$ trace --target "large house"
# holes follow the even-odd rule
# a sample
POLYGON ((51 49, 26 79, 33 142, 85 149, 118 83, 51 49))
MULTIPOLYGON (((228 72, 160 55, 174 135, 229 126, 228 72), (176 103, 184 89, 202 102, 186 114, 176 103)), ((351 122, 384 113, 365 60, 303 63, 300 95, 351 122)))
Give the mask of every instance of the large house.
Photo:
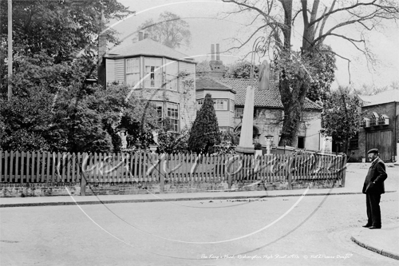
POLYGON ((131 88, 135 96, 148 100, 153 105, 157 108, 158 114, 160 119, 168 118, 171 123, 172 131, 178 132, 185 128, 189 128, 193 122, 196 114, 195 77, 195 68, 196 62, 187 56, 166 46, 147 38, 140 32, 138 41, 134 43, 130 40, 126 41, 110 50, 104 55, 105 73, 105 84, 115 83, 125 84, 131 88))
MULTIPOLYGON (((173 125, 173 131, 178 132, 185 128, 189 128, 195 119, 196 112, 201 106, 206 94, 210 92, 215 103, 215 109, 221 131, 240 131, 245 100, 246 88, 250 86, 258 86, 257 80, 222 78, 225 68, 219 54, 219 46, 216 44, 216 57, 214 46, 212 48, 211 72, 196 78, 195 73, 195 62, 187 56, 148 38, 143 38, 144 34, 140 34, 138 42, 134 43, 130 41, 117 46, 106 53, 104 57, 105 79, 106 84, 115 82, 130 86, 134 95, 147 100, 156 107, 160 118, 169 118, 173 125)), ((277 146, 281 133, 284 112, 278 89, 272 84, 269 90, 265 91, 256 90, 255 94, 254 123, 253 127, 254 141, 265 145, 267 137, 277 146)), ((298 148, 303 148, 311 150, 320 150, 322 145, 321 128, 321 107, 306 98, 305 106, 298 136, 298 148)))

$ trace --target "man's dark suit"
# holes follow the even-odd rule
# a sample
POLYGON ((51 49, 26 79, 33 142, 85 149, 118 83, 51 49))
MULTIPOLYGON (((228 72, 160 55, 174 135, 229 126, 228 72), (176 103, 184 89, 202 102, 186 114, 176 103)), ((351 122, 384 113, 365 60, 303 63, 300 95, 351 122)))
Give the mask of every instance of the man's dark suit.
POLYGON ((381 215, 379 203, 380 203, 381 194, 385 193, 384 182, 387 177, 385 165, 383 161, 379 158, 376 158, 372 163, 369 169, 367 176, 366 176, 362 192, 366 194, 367 212, 368 220, 367 224, 376 227, 381 227, 381 215))

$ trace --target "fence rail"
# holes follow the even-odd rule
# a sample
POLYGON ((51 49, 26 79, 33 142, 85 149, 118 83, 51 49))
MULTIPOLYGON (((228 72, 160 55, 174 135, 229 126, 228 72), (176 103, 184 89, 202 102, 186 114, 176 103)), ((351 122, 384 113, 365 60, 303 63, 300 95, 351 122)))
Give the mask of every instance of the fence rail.
POLYGON ((234 182, 248 182, 258 180, 263 180, 269 182, 308 180, 340 180, 345 181, 345 173, 346 157, 342 155, 307 154, 303 155, 270 154, 256 157, 252 155, 216 155, 176 154, 172 155, 164 154, 160 155, 147 152, 123 153, 67 153, 0 151, 0 183, 43 183, 58 182, 67 183, 71 182, 108 183, 145 182, 163 182, 167 181, 180 182, 219 182, 223 181, 234 182))

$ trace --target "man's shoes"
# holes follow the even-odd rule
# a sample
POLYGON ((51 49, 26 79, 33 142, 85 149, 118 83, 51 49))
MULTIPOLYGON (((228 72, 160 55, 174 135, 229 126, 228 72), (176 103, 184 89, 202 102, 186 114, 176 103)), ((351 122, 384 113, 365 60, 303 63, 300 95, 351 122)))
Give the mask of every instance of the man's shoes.
POLYGON ((370 229, 381 229, 381 226, 372 226, 370 227, 368 228, 370 229))
POLYGON ((373 226, 371 224, 367 224, 362 226, 362 227, 369 228, 373 226))

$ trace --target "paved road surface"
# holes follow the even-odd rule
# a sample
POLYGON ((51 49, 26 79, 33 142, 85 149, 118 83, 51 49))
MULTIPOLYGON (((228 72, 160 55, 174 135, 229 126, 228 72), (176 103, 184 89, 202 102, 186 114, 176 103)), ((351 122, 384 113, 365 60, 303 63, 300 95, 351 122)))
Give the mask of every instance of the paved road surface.
MULTIPOLYGON (((98 205, 70 206, 4 208, 0 209, 0 251, 1 265, 250 265, 398 265, 397 261, 374 253, 358 246, 350 240, 350 236, 365 223, 365 195, 346 195, 272 198, 236 201, 232 200, 217 201, 169 202, 98 205)), ((382 196, 383 227, 399 220, 399 193, 389 193, 382 196)))

